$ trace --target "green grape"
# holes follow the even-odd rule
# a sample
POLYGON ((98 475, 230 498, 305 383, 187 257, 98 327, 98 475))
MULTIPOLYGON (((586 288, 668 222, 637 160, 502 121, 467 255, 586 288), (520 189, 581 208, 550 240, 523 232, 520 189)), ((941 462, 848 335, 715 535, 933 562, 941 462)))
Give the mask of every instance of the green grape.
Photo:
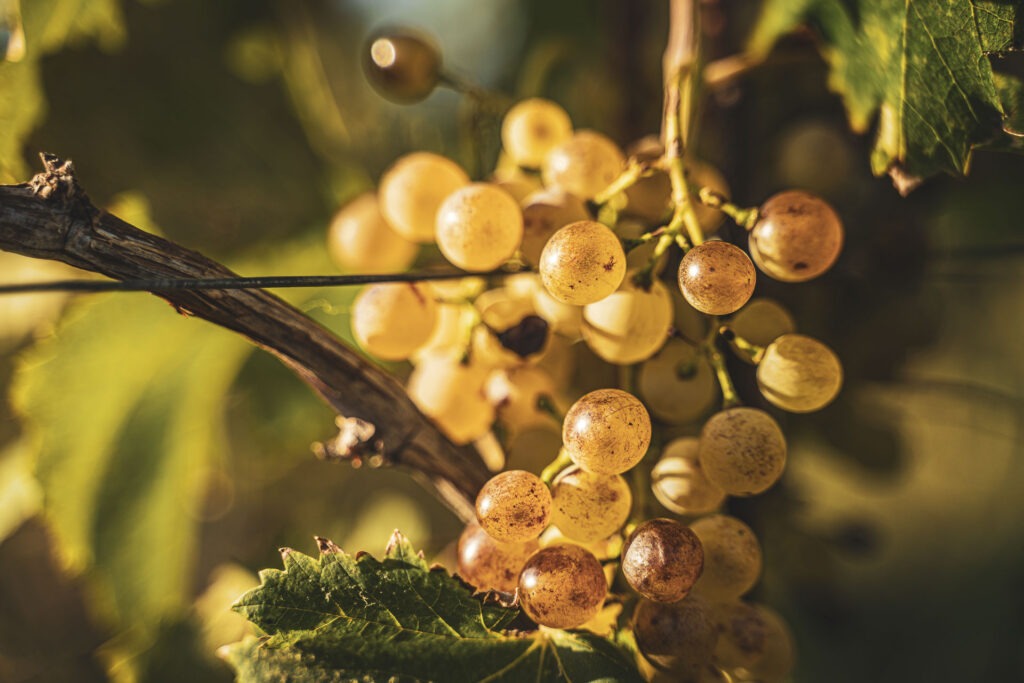
POLYGON ((832 350, 815 339, 800 334, 786 334, 778 338, 767 347, 757 369, 757 382, 762 393, 768 401, 787 411, 801 413, 816 411, 829 404, 838 394, 842 385, 843 374, 841 362, 832 350))
POLYGON ((786 282, 803 282, 819 276, 830 268, 838 258, 843 242, 843 227, 839 217, 828 203, 818 197, 802 191, 786 191, 773 196, 760 207, 758 220, 750 233, 749 246, 751 256, 761 271, 778 280, 786 282))
POLYGON ((678 274, 679 286, 686 300, 697 310, 708 315, 725 315, 738 311, 750 298, 755 287, 756 273, 750 259, 744 252, 734 245, 717 240, 704 243, 689 250, 680 263, 678 274))
POLYGON ((719 386, 713 370, 706 357, 695 346, 679 340, 670 340, 659 353, 641 366, 637 379, 637 387, 647 407, 654 416, 672 424, 683 424, 695 421, 709 410, 719 396, 719 386))
POLYGON ((700 519, 690 525, 701 541, 704 552, 705 561, 703 574, 695 586, 694 591, 716 602, 723 602, 737 599, 751 589, 759 577, 762 569, 762 555, 760 545, 752 530, 740 520, 726 515, 714 515, 700 519))
MULTIPOLYGON (((770 299, 756 298, 751 300, 737 312, 728 325, 736 335, 751 344, 764 347, 781 335, 795 332, 795 323, 789 312, 783 306, 770 299)), ((737 349, 737 355, 748 362, 754 362, 749 356, 737 349)), ((737 348, 735 342, 731 342, 733 349, 737 348)))
POLYGON ((469 177, 458 164, 442 156, 426 152, 416 152, 398 159, 382 176, 378 192, 381 211, 391 227, 407 240, 420 243, 434 242, 437 213, 445 199, 454 192, 470 183, 469 177))
POLYGON ((424 99, 432 93, 440 80, 441 68, 441 58, 438 50, 423 37, 409 31, 401 30, 381 34, 371 39, 364 55, 363 67, 369 81, 376 91, 387 99, 399 103, 413 103, 424 99))
POLYGON ((707 478, 732 496, 748 496, 764 492, 779 479, 785 466, 786 458, 786 443, 780 427, 769 414, 759 409, 744 407, 735 407, 717 413, 705 424, 700 437, 699 458, 707 478))
POLYGON ((623 281, 626 270, 626 258, 619 239, 611 230, 602 224, 592 221, 581 221, 562 227, 550 238, 542 252, 539 269, 544 287, 556 299, 564 303, 576 305, 584 305, 598 301, 614 292, 623 281))
POLYGON ((523 236, 523 219, 521 210, 513 197, 496 186, 484 183, 473 183, 455 191, 444 200, 437 212, 436 221, 436 238, 439 249, 448 261, 460 268, 471 271, 488 271, 497 268, 514 255, 523 236))
POLYGON ((665 518, 657 518, 642 523, 629 535, 623 547, 621 558, 621 569, 628 583, 641 595, 651 600, 671 603, 682 599, 687 595, 700 575, 703 567, 703 551, 699 540, 692 530, 677 521, 665 518))
POLYGON ((594 131, 584 130, 577 132, 568 140, 552 149, 544 161, 542 175, 545 186, 561 189, 583 199, 591 199, 611 184, 622 173, 625 163, 625 156, 619 147, 607 137, 594 131))
POLYGON ((633 633, 640 652, 650 661, 660 668, 682 674, 691 673, 710 664, 719 635, 712 605, 699 596, 690 595, 674 604, 640 599, 633 616, 633 633))
POLYGON ((724 501, 726 494, 722 489, 707 479, 701 467, 698 455, 699 447, 699 440, 692 437, 683 437, 672 441, 666 445, 658 462, 651 472, 652 489, 659 502, 668 510, 678 515, 691 515, 702 514, 716 510, 724 501))
POLYGON ((515 163, 528 168, 539 168, 552 149, 568 140, 572 135, 573 129, 570 117, 562 107, 552 101, 541 98, 531 98, 519 102, 509 110, 502 122, 501 137, 504 150, 515 163))
POLYGON ((579 627, 597 614, 603 604, 607 591, 607 584, 601 565, 593 554, 580 546, 572 544, 562 544, 543 548, 532 555, 527 561, 520 575, 518 586, 521 607, 530 618, 540 625, 564 629, 579 627))
POLYGON ((718 627, 719 635, 714 654, 716 662, 726 670, 741 668, 749 670, 757 665, 766 653, 768 642, 768 625, 763 612, 753 605, 737 601, 717 604, 714 607, 714 617, 718 627))
POLYGON ((418 246, 399 235, 388 225, 380 211, 376 195, 368 191, 342 207, 334 217, 329 228, 327 240, 328 254, 339 268, 350 273, 389 273, 403 271, 409 267, 417 255, 418 246))
POLYGON ((366 286, 355 299, 351 313, 351 328, 356 341, 371 355, 384 360, 405 360, 430 339, 437 320, 436 306, 429 286, 412 283, 382 283, 366 286))
POLYGON ((476 516, 481 526, 493 539, 506 543, 524 542, 538 537, 547 525, 551 511, 552 498, 547 486, 534 474, 519 470, 511 470, 499 474, 489 480, 481 489, 476 500, 476 516))
POLYGON ((573 461, 587 471, 602 474, 619 474, 632 468, 642 459, 650 443, 651 435, 651 424, 649 416, 642 403, 633 395, 617 389, 601 389, 586 394, 570 407, 563 422, 563 444, 573 461))
POLYGON ((490 369, 475 363, 462 363, 462 353, 449 351, 434 351, 423 355, 409 377, 407 390, 412 400, 423 413, 435 421, 441 430, 456 444, 465 444, 484 436, 490 428, 495 416, 493 407, 486 399, 483 389, 490 369))
POLYGON ((625 365, 643 361, 655 354, 666 342, 671 331, 673 308, 669 291, 660 281, 654 279, 649 290, 645 290, 635 285, 631 278, 627 276, 617 291, 602 299, 584 307, 582 332, 585 342, 599 357, 611 363, 625 365))
POLYGON ((732 672, 738 680, 758 681, 760 683, 780 683, 787 680, 795 664, 796 654, 794 640, 788 626, 783 618, 765 605, 755 605, 756 609, 763 625, 764 639, 760 657, 748 667, 738 667, 732 672))
POLYGON ((575 541, 590 542, 606 538, 620 529, 627 519, 632 505, 632 497, 629 486, 620 475, 605 475, 590 473, 576 466, 564 470, 553 482, 551 491, 553 503, 551 521, 567 537, 575 541))
POLYGON ((527 262, 535 265, 539 264, 544 247, 552 236, 564 226, 581 221, 590 220, 591 217, 582 200, 561 190, 549 189, 530 194, 524 201, 522 210, 524 226, 524 231, 521 247, 522 254, 527 262))
POLYGON ((554 424, 553 417, 538 406, 542 399, 549 401, 553 405, 557 404, 555 385, 550 375, 544 369, 527 365, 494 372, 489 378, 486 389, 489 401, 496 406, 499 419, 512 433, 541 424, 554 424))
POLYGON ((519 543, 501 543, 495 540, 477 524, 468 524, 460 537, 457 550, 459 575, 480 590, 495 590, 510 593, 514 591, 518 583, 519 574, 526 561, 540 547, 537 539, 519 543))

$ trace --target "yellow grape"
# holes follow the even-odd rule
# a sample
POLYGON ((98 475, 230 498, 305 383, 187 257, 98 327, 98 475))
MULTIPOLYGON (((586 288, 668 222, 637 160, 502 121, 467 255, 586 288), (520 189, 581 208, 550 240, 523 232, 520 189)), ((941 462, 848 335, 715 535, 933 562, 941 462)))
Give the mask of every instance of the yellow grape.
POLYGON ((564 303, 582 305, 596 302, 614 292, 623 281, 626 270, 625 254, 617 236, 603 224, 592 221, 580 221, 561 228, 550 239, 542 252, 539 270, 545 289, 556 299, 564 303))
POLYGON ((384 360, 403 360, 408 358, 430 338, 437 320, 437 312, 432 290, 428 287, 414 283, 380 283, 365 287, 355 299, 351 314, 351 328, 356 341, 371 355, 384 360))
POLYGON ((437 213, 444 200, 456 190, 470 183, 470 179, 462 168, 453 161, 437 154, 425 152, 416 152, 398 159, 382 176, 378 192, 381 211, 390 226, 405 239, 420 243, 434 242, 437 213))
POLYGON ((591 199, 611 184, 622 172, 625 162, 625 156, 620 148, 609 138, 594 131, 582 130, 552 150, 545 159, 542 170, 542 175, 545 185, 563 190, 583 199, 591 199))
POLYGON ((535 265, 539 264, 544 247, 555 232, 568 224, 591 219, 591 217, 582 200, 566 192, 556 189, 548 189, 532 194, 525 199, 522 211, 523 215, 524 231, 521 247, 522 255, 528 263, 535 265))
POLYGON ((756 605, 755 608, 763 625, 764 639, 760 657, 748 667, 741 667, 733 671, 738 680, 757 681, 761 683, 782 683, 787 680, 795 664, 796 650, 793 637, 785 620, 773 610, 763 605, 756 605))
POLYGON ((426 353, 433 351, 449 351, 457 353, 464 351, 468 343, 471 328, 478 317, 471 305, 462 303, 437 303, 437 321, 430 337, 412 356, 414 360, 426 353))
POLYGON ((672 325, 673 306, 668 289, 658 280, 653 281, 648 291, 636 286, 628 276, 617 291, 601 300, 584 307, 582 334, 587 345, 601 358, 611 363, 625 365, 642 361, 654 355, 667 341, 672 325))
POLYGON ((639 600, 633 616, 633 631, 637 646, 644 656, 660 668, 681 674, 686 674, 708 665, 711 661, 718 638, 718 632, 712 605, 699 596, 690 595, 675 603, 656 602, 643 598, 639 600))
POLYGON ((553 482, 551 491, 553 503, 551 521, 566 536, 575 541, 590 542, 606 538, 620 529, 629 516, 632 503, 632 497, 629 486, 620 475, 601 475, 588 472, 576 466, 565 469, 553 482))
POLYGON ((766 490, 776 482, 781 475, 786 463, 786 443, 782 432, 776 421, 767 413, 759 409, 744 407, 735 407, 717 413, 704 425, 700 439, 699 454, 701 465, 708 479, 724 490, 728 495, 741 496, 755 495, 766 490))
POLYGON ((791 412, 802 413, 816 411, 829 404, 838 394, 842 385, 843 374, 841 362, 831 349, 813 338, 797 334, 787 334, 779 337, 767 347, 757 369, 757 380, 759 388, 766 399, 778 407, 791 412))
POLYGON ((680 340, 670 340, 659 353, 641 366, 637 379, 637 388, 650 412, 656 417, 672 424, 683 424, 695 421, 709 410, 719 396, 719 387, 713 370, 706 357, 691 345, 680 340))
POLYGON ((703 567, 703 552, 700 541, 691 529, 677 521, 665 518, 657 518, 642 523, 629 535, 623 547, 621 558, 621 569, 628 583, 641 595, 651 600, 670 603, 680 600, 687 595, 700 575, 703 567))
MULTIPOLYGON (((726 197, 730 196, 730 188, 720 170, 711 164, 700 160, 693 159, 685 163, 689 181, 693 184, 702 187, 706 187, 726 197)), ((720 210, 709 207, 702 204, 694 198, 694 209, 701 227, 705 234, 715 234, 726 216, 720 210)))
POLYGON ((754 290, 756 274, 750 259, 742 250, 731 244, 717 240, 704 243, 689 250, 680 263, 678 274, 679 286, 686 300, 697 310, 710 315, 725 315, 737 311, 749 300, 754 290))
POLYGON ((542 398, 550 402, 553 406, 557 406, 555 383, 546 371, 534 366, 521 366, 492 373, 488 381, 486 390, 489 401, 496 406, 499 418, 510 431, 515 432, 541 424, 554 424, 554 420, 550 414, 537 407, 542 398))
POLYGON ((843 228, 841 220, 829 204, 820 198, 802 191, 785 191, 770 197, 760 208, 758 220, 750 232, 749 247, 752 259, 762 271, 773 278, 786 282, 803 282, 819 276, 830 268, 839 256, 843 242, 843 228))
MULTIPOLYGON (((754 345, 765 347, 778 337, 795 331, 795 321, 789 312, 778 303, 770 299, 762 298, 756 298, 750 300, 743 308, 738 311, 728 325, 737 336, 754 345)), ((754 362, 745 354, 739 351, 738 356, 749 362, 754 362)))
POLYGON ((336 213, 329 228, 327 240, 328 253, 339 268, 349 273, 386 273, 399 272, 408 268, 417 255, 418 246, 399 235, 388 225, 380 211, 376 195, 368 191, 348 203, 336 213))
POLYGON ((726 515, 711 515, 692 523, 691 528, 701 541, 704 551, 704 572, 695 587, 695 591, 715 602, 723 602, 737 599, 749 591, 758 580, 762 567, 762 554, 760 544, 751 529, 739 519, 726 515))
POLYGON ((470 271, 487 271, 495 269, 513 256, 522 238, 523 232, 523 220, 522 213, 515 199, 504 190, 494 185, 483 183, 474 183, 454 191, 444 200, 436 214, 436 238, 439 249, 448 261, 460 268, 470 271))
POLYGON ((647 450, 651 437, 651 424, 649 416, 642 403, 633 395, 617 389, 599 389, 583 396, 568 410, 563 423, 563 444, 573 461, 587 471, 602 474, 619 474, 628 470, 640 462, 647 450))
POLYGON ((567 112, 555 102, 541 98, 531 98, 519 102, 510 109, 503 119, 501 131, 501 137, 504 150, 515 163, 528 168, 539 168, 551 150, 571 137, 573 129, 571 120, 567 112))
POLYGON ((757 606, 737 601, 714 604, 714 618, 718 625, 719 635, 714 654, 715 661, 727 671, 740 668, 749 670, 757 665, 767 652, 769 627, 765 614, 757 606))
POLYGON ((540 474, 544 469, 556 456, 561 448, 561 435, 560 430, 553 422, 549 425, 541 423, 521 430, 512 432, 509 437, 509 443, 506 449, 507 469, 520 469, 540 474))
POLYGON ((458 542, 458 571, 463 578, 480 590, 494 590, 511 593, 517 586, 519 574, 529 556, 540 548, 537 539, 519 543, 502 543, 495 540, 478 525, 472 522, 465 529, 458 542))
POLYGON ((600 610, 607 592, 607 584, 601 565, 592 553, 577 545, 563 544, 543 548, 532 555, 527 561, 520 575, 518 587, 521 607, 527 615, 537 623, 548 627, 565 629, 578 627, 593 618, 600 610))
POLYGON ((659 502, 668 510, 678 515, 691 515, 702 514, 716 510, 724 501, 726 494, 722 489, 707 479, 700 464, 699 455, 699 440, 692 437, 684 437, 674 440, 666 445, 658 462, 651 472, 652 489, 659 502))
POLYGON ((538 537, 547 525, 551 511, 552 498, 547 486, 534 474, 519 470, 509 470, 501 473, 490 479, 481 489, 476 500, 476 515, 481 527, 494 539, 506 543, 524 542, 538 537))
POLYGON ((434 351, 423 355, 409 377, 407 391, 414 402, 423 413, 435 421, 444 433, 456 444, 464 444, 477 439, 487 433, 494 420, 494 409, 485 397, 484 386, 490 369, 475 363, 462 363, 461 353, 448 351, 434 351))

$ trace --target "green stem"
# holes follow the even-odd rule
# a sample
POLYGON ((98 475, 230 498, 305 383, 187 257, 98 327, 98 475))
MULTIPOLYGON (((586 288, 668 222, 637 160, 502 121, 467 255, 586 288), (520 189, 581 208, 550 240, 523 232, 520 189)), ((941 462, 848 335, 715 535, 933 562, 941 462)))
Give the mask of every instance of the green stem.
POLYGON ((723 410, 742 404, 728 371, 724 358, 718 349, 717 344, 719 329, 717 323, 717 316, 711 316, 709 333, 703 343, 702 348, 709 362, 714 370, 723 395, 723 410))
POLYGON ((565 469, 573 464, 568 452, 564 448, 559 451, 558 456, 550 463, 545 467, 540 476, 541 480, 547 485, 550 486, 556 477, 565 469))
POLYGON ((741 207, 732 203, 722 194, 708 187, 699 187, 693 186, 690 190, 696 190, 696 197, 701 204, 721 211, 733 219, 737 225, 747 230, 752 229, 758 220, 759 212, 757 207, 741 207))
POLYGON ((647 165, 637 161, 632 158, 624 171, 603 190, 593 198, 593 202, 599 205, 605 204, 613 198, 633 185, 650 169, 647 165))
POLYGON ((728 325, 724 325, 719 328, 719 334, 733 345, 736 350, 746 356, 752 363, 757 364, 760 362, 765 352, 765 347, 754 344, 736 334, 728 325))

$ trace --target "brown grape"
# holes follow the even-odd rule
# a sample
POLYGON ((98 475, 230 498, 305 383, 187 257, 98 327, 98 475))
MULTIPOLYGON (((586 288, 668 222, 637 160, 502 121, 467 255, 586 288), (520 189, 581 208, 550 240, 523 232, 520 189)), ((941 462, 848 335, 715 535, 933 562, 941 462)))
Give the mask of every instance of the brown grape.
POLYGON ((775 483, 781 475, 786 463, 786 443, 780 427, 769 414, 759 409, 744 407, 736 407, 719 412, 709 419, 701 433, 699 455, 702 467, 708 479, 730 495, 747 496, 761 493, 775 483))
POLYGON ((695 309, 710 315, 725 315, 737 311, 749 300, 754 290, 756 274, 750 259, 744 252, 734 245, 717 240, 704 243, 689 250, 681 261, 678 274, 679 286, 685 298, 695 309))
POLYGON ((458 569, 461 576, 480 590, 496 590, 504 592, 513 592, 518 584, 519 573, 529 556, 540 548, 537 539, 519 543, 502 543, 495 540, 477 524, 468 524, 460 538, 458 544, 458 569))
POLYGON ((714 515, 697 520, 690 527, 702 542, 705 561, 703 574, 695 586, 694 591, 716 602, 722 602, 737 599, 751 589, 759 577, 762 566, 761 545, 751 529, 739 519, 725 515, 714 515))
POLYGON ((412 103, 422 100, 432 93, 440 79, 441 59, 439 51, 423 37, 407 31, 379 35, 371 39, 364 57, 364 70, 371 85, 385 98, 398 103, 412 103))
POLYGON ((573 461, 587 471, 602 474, 620 474, 635 466, 643 457, 650 443, 651 435, 651 424, 649 416, 642 403, 633 395, 617 389, 601 389, 589 393, 578 400, 567 413, 563 425, 563 443, 573 461))
POLYGON ((580 546, 569 544, 562 544, 544 548, 534 553, 527 561, 520 575, 518 584, 520 603, 526 614, 538 624, 554 628, 575 628, 586 622, 598 613, 604 601, 608 586, 601 565, 594 555, 580 546))
POLYGON ((726 670, 738 668, 750 669, 755 666, 764 655, 767 648, 769 627, 763 613, 754 605, 736 601, 716 604, 714 608, 714 617, 718 627, 719 635, 714 654, 716 662, 726 670))
POLYGON ((639 593, 649 599, 661 602, 675 602, 686 596, 700 575, 703 567, 703 551, 699 540, 692 530, 680 523, 666 518, 658 518, 642 523, 630 535, 622 548, 621 569, 629 584, 639 593))
POLYGON ((640 599, 633 617, 633 631, 638 647, 647 659, 663 669, 683 673, 697 669, 710 663, 719 636, 712 605, 699 596, 691 595, 673 604, 640 599))
POLYGON ((785 191, 771 197, 760 207, 758 220, 750 233, 749 245, 751 256, 763 273, 783 282, 803 282, 819 276, 830 268, 837 259, 843 245, 843 227, 839 217, 828 203, 818 197, 802 191, 785 191))
POLYGON ((483 486, 476 499, 476 511, 477 519, 483 529, 496 540, 506 543, 522 542, 537 538, 547 525, 551 510, 551 495, 547 487, 536 475, 520 470, 511 470, 496 475, 483 486))

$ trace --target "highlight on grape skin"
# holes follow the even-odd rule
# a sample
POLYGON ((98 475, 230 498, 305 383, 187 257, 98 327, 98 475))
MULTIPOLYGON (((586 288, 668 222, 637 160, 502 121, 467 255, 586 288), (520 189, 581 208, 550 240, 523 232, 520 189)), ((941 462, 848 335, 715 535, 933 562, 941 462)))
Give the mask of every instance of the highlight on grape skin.
POLYGON ((512 593, 517 586, 519 574, 526 561, 539 547, 539 542, 535 539, 517 543, 503 543, 496 540, 476 523, 470 523, 459 538, 457 549, 458 569, 461 576, 480 590, 494 590, 512 593))
POLYGON ((688 303, 700 312, 710 315, 727 315, 739 310, 752 296, 757 275, 750 259, 742 250, 731 244, 716 240, 704 243, 689 250, 680 263, 678 274, 679 286, 688 303))
POLYGON ((444 257, 455 266, 468 271, 487 271, 495 269, 513 256, 520 243, 523 233, 523 218, 518 203, 505 191, 494 185, 483 183, 473 183, 457 190, 448 196, 439 207, 436 216, 436 241, 444 257))
POLYGON ((537 538, 548 524, 552 505, 551 495, 547 487, 536 475, 520 470, 511 470, 500 473, 487 482, 480 491, 476 500, 476 515, 480 526, 496 540, 505 543, 520 543, 537 538))
POLYGON ((774 195, 760 207, 757 221, 750 233, 749 246, 752 259, 763 272, 778 280, 786 282, 803 282, 818 277, 832 267, 840 253, 844 239, 842 221, 827 202, 807 192, 791 190, 774 195))
POLYGON ((626 271, 626 257, 618 237, 603 224, 587 220, 570 224, 559 229, 548 241, 541 254, 539 270, 545 289, 556 299, 564 303, 575 305, 586 305, 600 300, 614 292, 623 281, 626 271))
POLYGON ((398 103, 409 104, 423 100, 433 92, 440 80, 441 72, 441 55, 426 37, 406 29, 400 29, 381 33, 370 39, 368 46, 364 52, 363 67, 368 80, 378 93, 387 99, 398 103))
POLYGON ((521 607, 528 616, 540 625, 563 629, 579 627, 597 614, 604 602, 608 587, 601 565, 595 556, 584 548, 574 544, 559 544, 544 548, 534 553, 527 561, 519 577, 518 592, 521 607))
POLYGON ((819 410, 833 401, 841 390, 843 377, 842 365, 835 353, 823 343, 805 335, 788 334, 779 337, 767 347, 758 365, 757 374, 758 385, 765 398, 778 407, 791 412, 804 413, 819 410))
POLYGON ((389 225, 404 238, 410 241, 424 244, 435 242, 437 213, 443 202, 455 191, 470 184, 470 178, 460 166, 448 158, 430 152, 415 152, 400 158, 387 169, 381 178, 379 188, 380 207, 389 225))
POLYGON ((702 572, 704 561, 702 546, 696 534, 689 528, 677 521, 666 518, 656 518, 642 523, 629 535, 624 544, 621 557, 621 566, 623 574, 632 588, 648 599, 661 602, 676 602, 687 595, 702 572))
POLYGON ((599 389, 583 396, 567 411, 563 424, 563 443, 573 462, 588 471, 600 474, 619 474, 632 468, 643 458, 650 444, 652 429, 649 415, 641 402, 631 394, 618 389, 599 389))

